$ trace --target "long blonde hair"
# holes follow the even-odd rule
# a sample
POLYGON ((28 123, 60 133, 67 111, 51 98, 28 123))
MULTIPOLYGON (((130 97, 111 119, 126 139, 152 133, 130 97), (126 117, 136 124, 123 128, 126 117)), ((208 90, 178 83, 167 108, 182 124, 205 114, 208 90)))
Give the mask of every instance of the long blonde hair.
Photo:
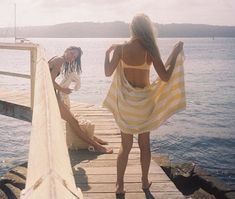
POLYGON ((155 35, 155 31, 152 23, 150 19, 147 15, 143 14, 137 14, 133 19, 130 26, 132 37, 139 39, 140 42, 143 47, 149 52, 152 57, 157 56, 155 55, 160 56, 159 50, 156 44, 155 35))

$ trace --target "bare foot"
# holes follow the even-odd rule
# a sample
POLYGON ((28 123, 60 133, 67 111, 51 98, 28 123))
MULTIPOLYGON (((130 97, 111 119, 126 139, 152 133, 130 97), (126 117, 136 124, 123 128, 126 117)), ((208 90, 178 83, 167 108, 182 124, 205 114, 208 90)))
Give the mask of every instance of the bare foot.
POLYGON ((113 153, 113 149, 104 147, 101 145, 97 145, 95 148, 96 151, 104 154, 112 154, 113 153))
POLYGON ((93 138, 96 142, 97 142, 102 145, 107 145, 108 143, 108 142, 96 137, 95 135, 93 138))
POLYGON ((121 184, 116 183, 116 194, 125 194, 123 181, 122 183, 119 183, 121 184))

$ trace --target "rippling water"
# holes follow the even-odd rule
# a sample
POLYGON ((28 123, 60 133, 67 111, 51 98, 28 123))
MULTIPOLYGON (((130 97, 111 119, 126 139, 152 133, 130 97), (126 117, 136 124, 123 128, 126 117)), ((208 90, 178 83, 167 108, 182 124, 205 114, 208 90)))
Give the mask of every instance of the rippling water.
MULTIPOLYGON (((187 106, 186 110, 171 117, 163 126, 151 133, 152 150, 158 152, 167 153, 173 161, 178 162, 192 161, 204 168, 211 173, 230 184, 235 185, 235 74, 235 38, 216 38, 213 40, 210 38, 181 38, 184 44, 186 58, 185 65, 185 74, 187 106)), ((72 94, 72 99, 100 106, 112 79, 104 76, 103 66, 105 50, 113 43, 121 43, 126 39, 85 39, 68 39, 34 38, 30 40, 36 42, 44 46, 49 58, 54 55, 61 55, 66 47, 73 45, 77 45, 81 46, 84 52, 82 59, 83 68, 82 83, 82 87, 80 91, 72 94)), ((26 160, 28 151, 30 128, 30 124, 3 116, 0 116, 0 174, 4 172, 14 165, 26 160)), ((13 72, 29 73, 29 54, 26 52, 20 52, 0 50, 0 70, 7 70, 13 72)), ((0 81, 1 88, 29 90, 29 80, 24 80, 1 76, 0 81)), ((175 42, 180 39, 175 38, 159 38, 158 42, 163 59, 165 60, 175 42)), ((154 79, 157 75, 152 71, 151 79, 154 79)))

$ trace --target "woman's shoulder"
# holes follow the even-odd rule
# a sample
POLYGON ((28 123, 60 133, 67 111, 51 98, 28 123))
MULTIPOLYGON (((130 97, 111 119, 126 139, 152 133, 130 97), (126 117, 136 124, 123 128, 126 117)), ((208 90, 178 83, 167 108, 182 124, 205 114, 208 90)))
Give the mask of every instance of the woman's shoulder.
POLYGON ((56 65, 59 64, 63 63, 63 61, 64 61, 62 57, 55 56, 51 58, 48 62, 50 64, 56 65))

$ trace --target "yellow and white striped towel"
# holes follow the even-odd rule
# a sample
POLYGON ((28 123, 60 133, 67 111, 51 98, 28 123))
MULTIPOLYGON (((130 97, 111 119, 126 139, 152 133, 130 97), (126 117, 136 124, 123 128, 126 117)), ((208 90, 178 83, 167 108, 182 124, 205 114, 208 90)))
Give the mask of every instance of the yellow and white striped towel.
MULTIPOLYGON (((184 55, 182 51, 177 58, 175 67, 171 77, 167 83, 158 78, 150 85, 144 88, 136 88, 130 85, 130 83, 126 80, 123 69, 120 62, 116 69, 110 88, 106 97, 103 103, 103 106, 109 109, 113 114, 117 124, 122 132, 129 134, 138 134, 150 131, 157 128, 172 115, 177 112, 181 110, 185 109, 186 105, 185 90, 184 81, 184 70, 183 66, 184 60, 184 55)), ((169 63, 172 58, 170 55, 165 65, 169 63)))

